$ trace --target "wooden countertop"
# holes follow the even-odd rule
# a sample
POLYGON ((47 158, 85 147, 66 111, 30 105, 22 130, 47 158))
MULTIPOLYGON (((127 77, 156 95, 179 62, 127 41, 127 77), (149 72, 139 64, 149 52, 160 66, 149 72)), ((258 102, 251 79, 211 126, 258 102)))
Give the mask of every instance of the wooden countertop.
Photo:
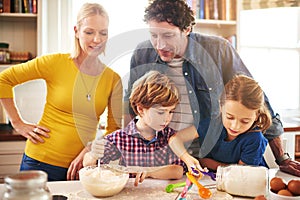
POLYGON ((284 130, 285 132, 289 132, 300 131, 300 124, 298 125, 299 124, 295 125, 296 124, 292 125, 294 124, 289 125, 285 124, 287 125, 284 125, 284 130))
MULTIPOLYGON (((168 184, 173 183, 184 182, 186 178, 185 175, 182 179, 178 180, 164 180, 152 179, 148 178, 142 183, 137 187, 133 186, 134 179, 130 178, 124 189, 118 194, 114 196, 110 197, 106 197, 105 199, 110 200, 119 200, 136 199, 153 200, 157 199, 172 200, 177 199, 183 188, 184 187, 176 188, 172 193, 166 193, 165 188, 168 184)), ((93 200, 100 199, 90 195, 90 194, 86 192, 79 181, 55 181, 53 182, 48 182, 47 185, 52 195, 64 195, 70 199, 87 200, 93 200)), ((209 177, 205 176, 199 180, 201 184, 211 189, 212 193, 220 198, 220 195, 227 195, 224 192, 216 191, 215 186, 216 182, 212 181, 209 177)), ((287 182, 292 179, 299 179, 299 177, 293 176, 280 171, 276 168, 274 168, 269 170, 269 179, 275 176, 283 178, 287 182)), ((188 192, 188 199, 199 199, 197 187, 194 184, 188 192)), ((233 196, 233 200, 249 200, 254 198, 249 198, 243 197, 233 196)), ((4 184, 0 184, 0 195, 1 197, 4 191, 4 184)))
POLYGON ((24 141, 27 139, 25 138, 16 132, 10 125, 4 124, 0 124, 0 141, 24 141))

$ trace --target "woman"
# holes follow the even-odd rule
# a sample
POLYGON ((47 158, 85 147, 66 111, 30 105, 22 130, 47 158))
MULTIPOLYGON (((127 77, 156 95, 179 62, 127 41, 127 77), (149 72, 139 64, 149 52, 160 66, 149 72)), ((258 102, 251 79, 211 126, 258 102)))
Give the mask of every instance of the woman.
POLYGON ((14 129, 20 134, 27 138, 24 156, 21 165, 20 170, 42 170, 48 173, 48 181, 71 180, 78 179, 78 170, 82 168, 82 162, 84 154, 89 150, 85 146, 88 142, 94 139, 100 116, 107 107, 108 112, 106 132, 109 133, 121 127, 122 87, 119 75, 102 63, 98 57, 105 49, 106 42, 108 38, 108 29, 109 19, 107 13, 101 5, 94 3, 86 3, 81 8, 77 17, 77 23, 74 28, 75 36, 75 48, 72 54, 65 54, 59 53, 38 57, 26 63, 16 65, 4 71, 0 74, 0 100, 8 115, 14 129), (47 94, 45 107, 41 120, 36 124, 26 123, 21 117, 18 112, 13 100, 13 87, 24 82, 36 79, 44 79, 47 86, 47 94))

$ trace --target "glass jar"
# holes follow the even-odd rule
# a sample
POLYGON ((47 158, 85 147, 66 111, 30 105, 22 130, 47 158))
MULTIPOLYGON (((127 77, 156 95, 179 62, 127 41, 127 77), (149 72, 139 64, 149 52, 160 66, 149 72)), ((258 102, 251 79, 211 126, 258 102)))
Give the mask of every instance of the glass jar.
POLYGON ((218 166, 216 176, 216 180, 217 190, 224 191, 230 194, 248 197, 255 197, 261 195, 266 195, 268 191, 268 170, 266 167, 260 166, 235 165, 231 165, 227 166, 218 166))
POLYGON ((10 63, 10 59, 9 44, 7 43, 0 43, 0 62, 1 64, 5 64, 10 63))
POLYGON ((52 196, 46 186, 47 179, 47 175, 45 172, 38 170, 31 170, 27 171, 22 171, 16 174, 7 176, 4 180, 5 184, 5 191, 3 195, 3 200, 52 200, 52 196))

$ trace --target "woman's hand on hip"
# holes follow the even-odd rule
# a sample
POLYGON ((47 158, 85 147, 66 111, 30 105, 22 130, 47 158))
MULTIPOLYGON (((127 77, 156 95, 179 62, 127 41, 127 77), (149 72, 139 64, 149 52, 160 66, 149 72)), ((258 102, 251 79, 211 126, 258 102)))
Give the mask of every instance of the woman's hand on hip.
POLYGON ((50 137, 49 132, 51 131, 47 128, 39 125, 28 123, 22 122, 24 121, 20 121, 18 122, 13 124, 13 128, 17 131, 16 132, 28 139, 35 144, 39 143, 43 143, 46 141, 42 138, 48 138, 50 137))

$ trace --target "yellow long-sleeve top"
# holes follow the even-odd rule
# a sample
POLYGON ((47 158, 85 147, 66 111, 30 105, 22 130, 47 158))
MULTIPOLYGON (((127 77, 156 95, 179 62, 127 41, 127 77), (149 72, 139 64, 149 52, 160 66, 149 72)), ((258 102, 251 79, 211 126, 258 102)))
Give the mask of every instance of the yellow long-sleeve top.
POLYGON ((0 73, 0 98, 13 98, 13 87, 30 80, 39 79, 45 79, 47 91, 46 101, 42 117, 38 124, 46 127, 50 129, 50 138, 44 138, 45 142, 43 143, 34 144, 27 139, 25 150, 26 155, 39 161, 58 166, 68 168, 73 159, 76 157, 88 142, 94 139, 100 116, 104 111, 107 106, 108 109, 106 133, 109 133, 121 127, 122 105, 122 84, 120 76, 107 66, 99 76, 90 76, 80 72, 71 58, 69 54, 51 54, 36 58, 26 63, 16 65, 9 68, 0 73), (88 92, 92 95, 90 101, 86 100, 88 92))

